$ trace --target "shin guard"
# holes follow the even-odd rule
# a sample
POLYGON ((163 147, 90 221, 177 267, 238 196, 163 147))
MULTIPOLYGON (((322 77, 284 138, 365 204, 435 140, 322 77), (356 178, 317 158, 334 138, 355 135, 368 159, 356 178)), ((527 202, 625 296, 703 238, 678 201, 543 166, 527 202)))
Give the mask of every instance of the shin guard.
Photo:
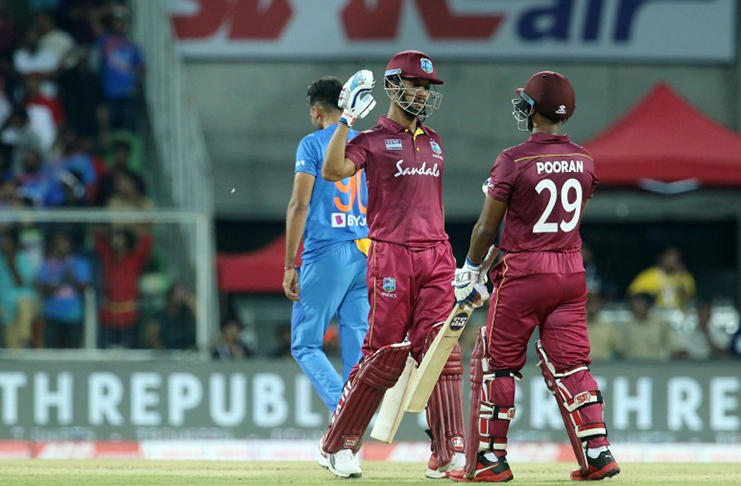
POLYGON ((471 397, 468 433, 466 439, 466 458, 465 477, 474 478, 477 462, 477 456, 479 451, 505 452, 506 448, 509 423, 514 417, 515 413, 514 400, 514 380, 518 377, 508 370, 490 370, 485 337, 486 328, 480 328, 471 358, 470 374, 471 384, 471 397), (504 384, 503 390, 497 390, 495 398, 494 387, 494 382, 497 378, 511 381, 504 384), (507 405, 500 405, 503 401, 508 401, 507 405))
POLYGON ((351 449, 355 454, 359 449, 361 440, 373 415, 378 407, 384 395, 385 391, 394 385, 404 369, 407 357, 411 348, 410 342, 405 343, 383 346, 361 363, 354 377, 345 384, 338 406, 333 415, 328 430, 325 434, 322 441, 322 451, 326 453, 335 453, 342 449, 351 449))
MULTIPOLYGON (((464 438, 464 424, 462 382, 463 366, 460 346, 456 344, 443 368, 440 376, 431 394, 426 411, 431 433, 433 451, 436 455, 438 466, 444 470, 456 452, 463 453, 465 448, 464 438)), ((426 346, 433 341, 442 326, 437 324, 430 331, 426 340, 426 346)))
POLYGON ((584 413, 583 408, 596 404, 603 404, 601 392, 596 389, 596 382, 592 379, 593 390, 586 390, 573 394, 564 382, 584 372, 588 372, 588 367, 583 365, 561 372, 557 372, 548 357, 540 341, 535 344, 540 360, 539 365, 547 386, 555 397, 571 444, 582 473, 586 473, 588 469, 585 446, 586 441, 598 439, 605 439, 607 434, 606 426, 602 418, 601 408, 598 415, 599 421, 595 421, 592 413, 584 413))

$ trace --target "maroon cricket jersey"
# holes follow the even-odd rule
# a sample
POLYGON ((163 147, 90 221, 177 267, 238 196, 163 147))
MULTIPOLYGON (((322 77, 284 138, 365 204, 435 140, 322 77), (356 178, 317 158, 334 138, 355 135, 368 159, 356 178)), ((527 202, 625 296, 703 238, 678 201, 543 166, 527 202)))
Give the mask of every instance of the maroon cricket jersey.
POLYGON ((437 133, 420 123, 415 134, 382 114, 377 125, 369 130, 361 133, 346 145, 346 158, 352 161, 358 170, 365 169, 368 189, 367 219, 370 239, 416 248, 427 248, 449 239, 444 229, 442 197, 442 177, 444 162, 444 155, 440 139, 437 133))
POLYGON ((497 158, 491 172, 488 196, 508 204, 500 247, 509 252, 578 252, 582 248, 579 230, 584 202, 593 195, 598 180, 595 175, 593 159, 584 148, 569 141, 568 135, 535 133, 524 143, 502 151, 497 158))

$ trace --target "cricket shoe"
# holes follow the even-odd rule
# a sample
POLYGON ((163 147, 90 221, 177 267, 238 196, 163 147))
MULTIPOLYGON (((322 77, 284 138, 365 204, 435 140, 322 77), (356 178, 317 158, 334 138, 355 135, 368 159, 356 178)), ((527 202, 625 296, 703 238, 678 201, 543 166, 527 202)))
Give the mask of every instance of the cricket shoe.
POLYGON ((430 457, 425 475, 427 478, 434 479, 446 478, 446 471, 461 470, 465 467, 465 455, 461 453, 455 453, 448 464, 438 467, 437 457, 433 451, 430 457))
POLYGON ((342 478, 360 478, 362 475, 362 470, 351 449, 343 449, 335 453, 328 453, 327 456, 328 468, 331 473, 342 478))
POLYGON ((587 456, 588 470, 583 474, 579 468, 571 472, 571 480, 579 481, 582 480, 600 480, 614 476, 620 473, 620 469, 617 463, 608 449, 600 453, 597 458, 591 458, 587 456))
POLYGON ((327 454, 324 453, 320 448, 319 452, 319 456, 317 460, 318 465, 323 468, 326 469, 328 468, 328 461, 327 454))
POLYGON ((514 478, 505 456, 500 457, 495 461, 491 461, 485 456, 486 452, 480 451, 477 456, 477 462, 473 477, 465 477, 465 470, 458 470, 448 471, 446 474, 449 479, 458 482, 507 482, 514 478))

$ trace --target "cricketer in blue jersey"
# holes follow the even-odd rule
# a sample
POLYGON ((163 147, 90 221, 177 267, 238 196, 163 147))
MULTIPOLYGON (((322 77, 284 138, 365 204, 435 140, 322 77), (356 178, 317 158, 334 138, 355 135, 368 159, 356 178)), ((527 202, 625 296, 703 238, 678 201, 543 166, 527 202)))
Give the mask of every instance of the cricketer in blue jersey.
MULTIPOLYGON (((343 386, 353 366, 361 356, 360 350, 368 327, 367 321, 369 309, 366 278, 368 239, 366 221, 367 190, 364 171, 337 182, 327 182, 320 175, 326 147, 337 127, 341 113, 337 103, 343 84, 338 78, 324 77, 311 84, 307 93, 311 122, 317 131, 303 138, 297 148, 293 190, 286 217, 286 248, 283 287, 287 297, 293 301, 291 348, 293 356, 331 412, 337 407, 343 386), (323 340, 329 324, 335 315, 339 323, 340 346, 343 364, 343 378, 336 372, 323 350, 323 340), (296 255, 303 235, 302 268, 295 268, 296 255)), ((358 133, 352 129, 348 135, 348 141, 358 133)))

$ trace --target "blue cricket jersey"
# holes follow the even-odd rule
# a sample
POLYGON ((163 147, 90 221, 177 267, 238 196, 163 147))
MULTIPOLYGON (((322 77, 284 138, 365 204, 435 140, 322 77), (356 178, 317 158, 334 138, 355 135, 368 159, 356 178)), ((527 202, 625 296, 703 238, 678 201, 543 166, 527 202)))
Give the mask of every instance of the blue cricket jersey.
MULTIPOLYGON (((335 124, 306 136, 300 141, 296 154, 295 172, 304 172, 315 176, 315 181, 303 236, 304 250, 301 257, 304 262, 310 262, 319 258, 323 253, 349 241, 367 237, 368 232, 366 222, 367 193, 365 173, 360 171, 350 177, 337 182, 328 182, 321 177, 321 170, 326 148, 337 127, 335 124)), ((358 132, 350 128, 348 140, 356 136, 358 132)))

